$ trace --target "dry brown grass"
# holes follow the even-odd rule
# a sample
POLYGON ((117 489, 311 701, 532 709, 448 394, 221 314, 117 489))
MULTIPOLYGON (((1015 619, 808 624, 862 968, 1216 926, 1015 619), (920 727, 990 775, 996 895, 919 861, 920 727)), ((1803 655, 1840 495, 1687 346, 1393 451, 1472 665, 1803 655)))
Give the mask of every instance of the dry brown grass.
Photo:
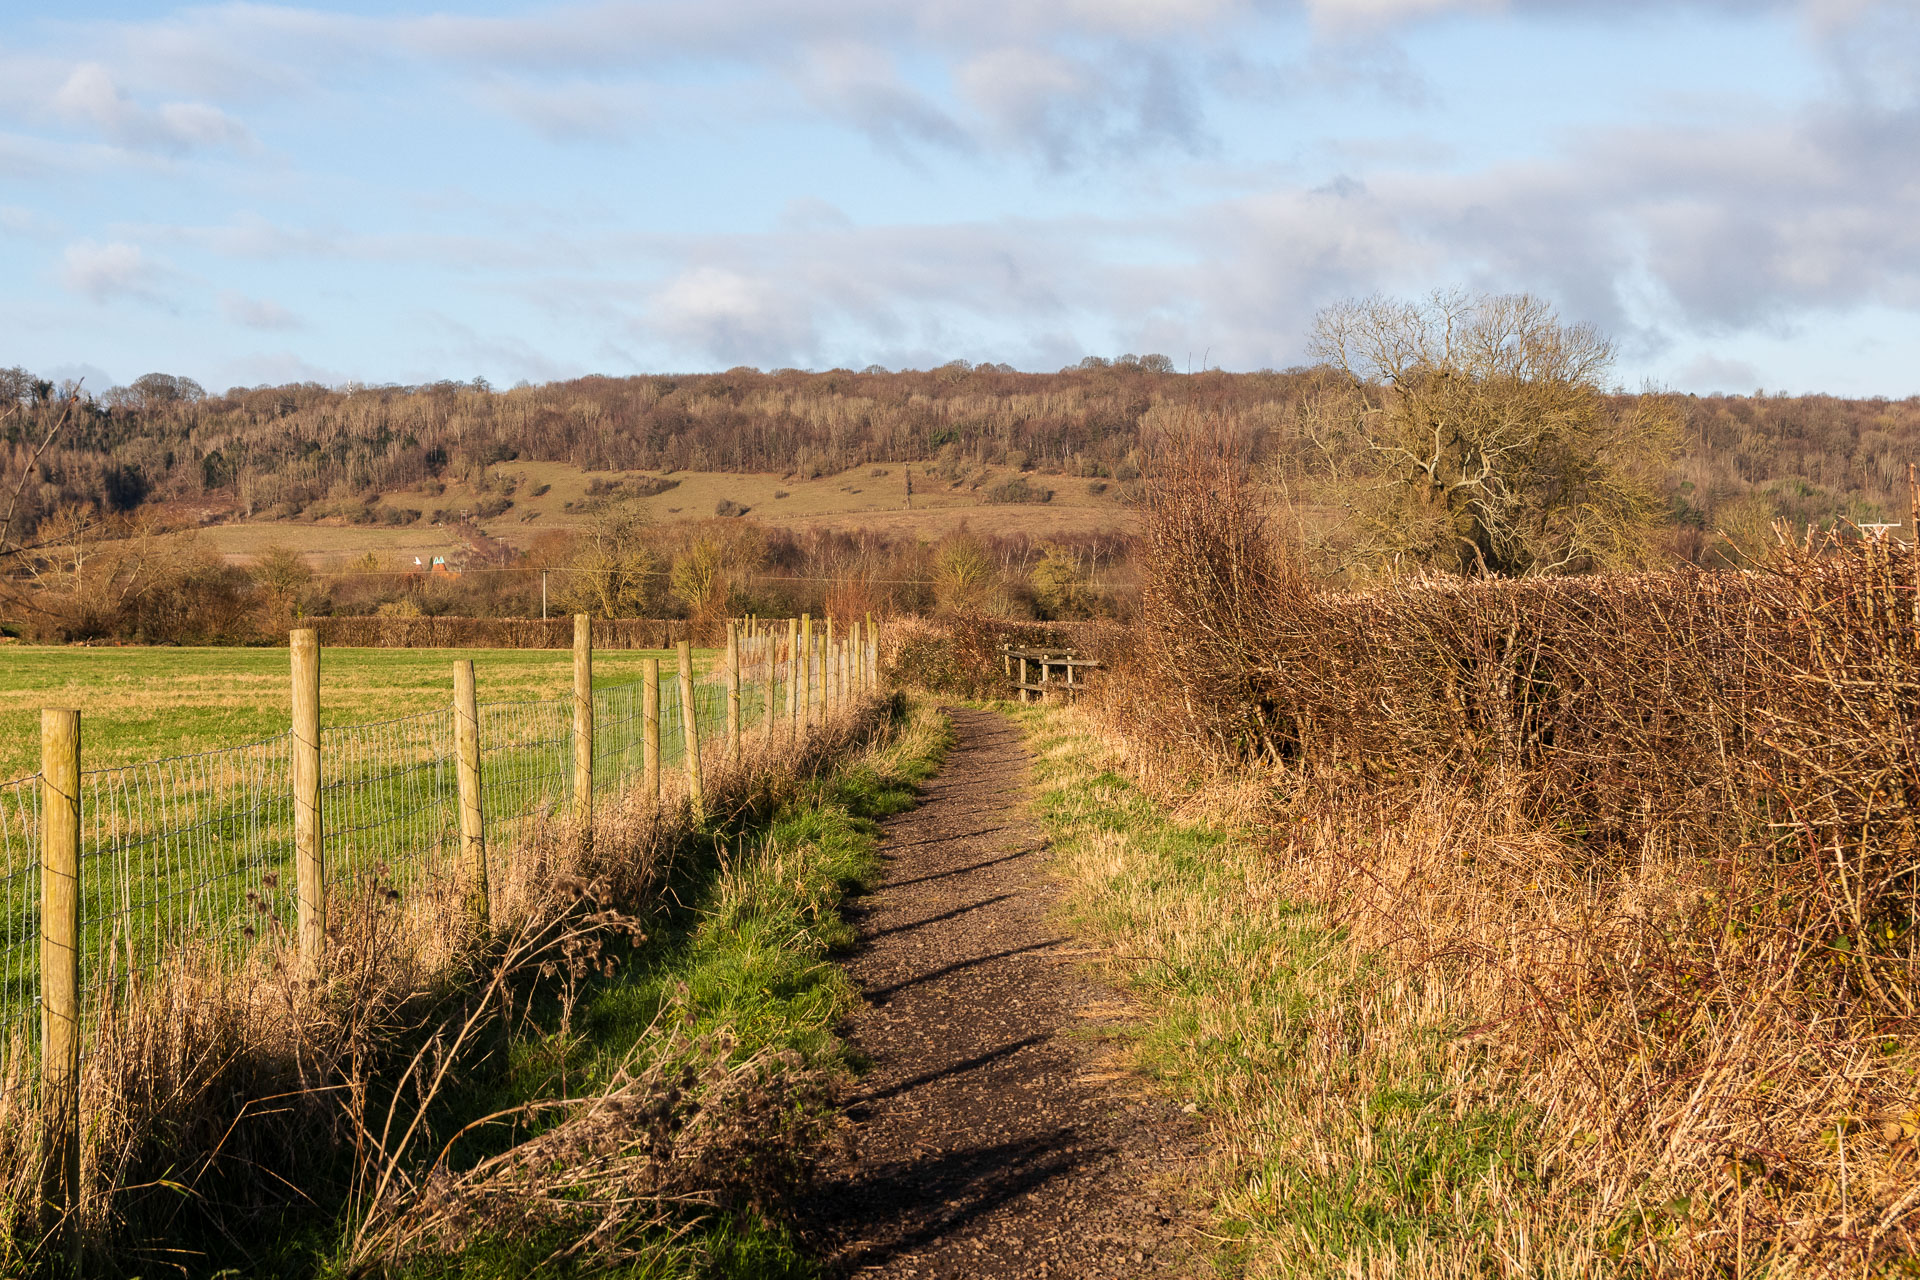
MULTIPOLYGON (((304 978, 282 935, 242 970, 223 969, 206 951, 184 947, 135 979, 110 974, 86 1024, 81 1084, 83 1198, 67 1221, 49 1221, 37 1205, 40 1118, 24 1081, 33 1066, 27 1046, 12 1046, 0 1125, 0 1258, 9 1274, 45 1267, 75 1238, 94 1260, 169 1266, 172 1238, 218 1232, 242 1239, 314 1189, 349 1178, 365 1229, 354 1243, 356 1265, 376 1268, 455 1227, 422 1225, 453 1203, 417 1174, 429 1131, 422 1119, 450 1080, 501 1045, 500 1024, 536 990, 559 984, 569 995, 608 956, 607 946, 636 934, 672 868, 704 831, 777 806, 808 775, 883 731, 884 705, 870 701, 820 727, 800 747, 750 745, 737 765, 709 762, 702 816, 672 786, 660 807, 636 794, 598 809, 591 842, 560 821, 536 829, 511 851, 493 884, 492 928, 478 940, 461 920, 458 884, 429 878, 401 894, 379 883, 336 887, 330 906, 325 977, 304 978)), ((749 1075, 716 1075, 687 1096, 687 1104, 763 1101, 806 1082, 770 1080, 789 1063, 757 1062, 763 1088, 745 1088, 749 1075)), ((699 1162, 677 1164, 650 1146, 657 1203, 698 1194, 699 1162)), ((593 1105, 619 1111, 653 1085, 642 1070, 593 1105)), ((480 1201, 522 1175, 499 1163, 467 1180, 480 1201)), ((698 1133, 719 1134, 729 1122, 718 1110, 698 1133)), ((577 1135, 599 1122, 567 1120, 560 1129, 577 1135)), ((686 1118, 675 1096, 675 1132, 686 1118)))
MULTIPOLYGON (((1438 1127, 1488 1105, 1524 1118, 1524 1139, 1465 1198, 1487 1206, 1482 1223, 1314 1264, 1357 1275, 1416 1265, 1414 1273, 1876 1274, 1901 1264, 1920 1243, 1920 1035, 1916 896, 1920 894, 1920 556, 1910 547, 1863 541, 1794 542, 1754 572, 1476 584, 1418 581, 1347 597, 1314 593, 1225 466, 1197 451, 1174 457, 1149 514, 1149 581, 1140 659, 1109 686, 1105 712, 1141 773, 1171 784, 1209 770, 1258 780, 1270 797, 1268 856, 1232 891, 1235 911, 1275 902, 1308 905, 1339 942, 1313 952, 1315 1019, 1300 1051, 1325 1053, 1326 1079, 1382 1082, 1440 1072, 1457 1112, 1432 1111, 1438 1127)), ((1237 1107, 1255 1143, 1303 1142, 1314 1154, 1363 1151, 1353 1097, 1315 1100, 1292 1078, 1280 1093, 1253 1077, 1237 1107)), ((1297 1239, 1272 1246, 1296 1262, 1313 1251, 1297 1239)))

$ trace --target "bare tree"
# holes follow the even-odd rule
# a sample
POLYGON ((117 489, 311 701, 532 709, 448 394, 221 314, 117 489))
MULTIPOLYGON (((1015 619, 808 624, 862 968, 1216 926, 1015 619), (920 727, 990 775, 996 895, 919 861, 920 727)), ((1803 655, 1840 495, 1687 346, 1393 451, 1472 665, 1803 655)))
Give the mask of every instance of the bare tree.
POLYGON ((1635 564, 1649 559, 1660 508, 1659 485, 1679 439, 1678 417, 1669 401, 1657 396, 1610 397, 1604 383, 1614 353, 1610 342, 1589 325, 1563 325, 1547 302, 1527 295, 1474 295, 1447 291, 1417 302, 1379 297, 1344 302, 1319 314, 1310 353, 1342 375, 1313 411, 1334 430, 1327 451, 1363 482, 1356 504, 1364 550, 1383 563, 1396 562, 1474 576, 1523 576, 1635 564))

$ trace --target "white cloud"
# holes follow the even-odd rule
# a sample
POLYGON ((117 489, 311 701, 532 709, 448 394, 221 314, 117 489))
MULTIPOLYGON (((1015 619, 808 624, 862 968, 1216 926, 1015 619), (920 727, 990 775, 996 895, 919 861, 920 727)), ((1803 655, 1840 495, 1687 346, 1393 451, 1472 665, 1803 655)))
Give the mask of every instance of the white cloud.
POLYGON ((1676 369, 1670 383, 1676 390, 1700 393, 1747 393, 1764 384, 1765 378, 1754 365, 1744 360, 1723 357, 1710 353, 1701 353, 1676 369))
POLYGON ((281 305, 270 300, 251 298, 233 291, 225 291, 220 295, 219 304, 222 315, 231 322, 249 328, 261 330, 286 330, 300 328, 303 322, 298 317, 281 305))
POLYGON ((148 258, 138 246, 119 241, 103 244, 88 239, 69 244, 63 255, 60 276, 65 287, 101 304, 123 297, 151 302, 164 302, 160 288, 171 274, 168 268, 148 258))
POLYGON ((636 87, 572 78, 556 85, 536 84, 501 78, 491 85, 482 95, 550 140, 566 142, 586 141, 603 142, 622 141, 650 118, 648 91, 636 87))
POLYGON ((1506 8, 1506 0, 1305 0, 1305 7, 1316 23, 1331 28, 1374 28, 1413 19, 1457 12, 1485 12, 1506 8))
POLYGON ((747 362, 796 363, 810 361, 819 341, 804 302, 772 280, 721 267, 703 266, 685 270, 667 281, 651 298, 647 326, 660 338, 672 344, 704 352, 727 364, 747 362))
POLYGON ((32 239, 45 239, 57 234, 57 226, 34 210, 16 205, 0 205, 0 231, 13 236, 32 239))
POLYGON ((91 124, 111 141, 130 148, 182 152, 199 147, 221 146, 244 147, 253 143, 248 130, 216 108, 200 103, 176 102, 147 109, 122 92, 107 69, 97 62, 79 64, 52 97, 52 107, 72 122, 91 124))

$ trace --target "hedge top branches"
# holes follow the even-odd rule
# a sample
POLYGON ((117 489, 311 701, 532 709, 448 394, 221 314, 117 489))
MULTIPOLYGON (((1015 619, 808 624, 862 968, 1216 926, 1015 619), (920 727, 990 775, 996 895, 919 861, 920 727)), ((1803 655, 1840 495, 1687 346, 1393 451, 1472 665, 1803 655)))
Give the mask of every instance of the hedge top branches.
POLYGON ((1487 577, 1516 577, 1645 565, 1662 511, 1659 486, 1679 439, 1678 413, 1663 397, 1610 398, 1603 382, 1614 356, 1611 343, 1589 324, 1563 325, 1549 304, 1528 295, 1472 295, 1455 290, 1412 302, 1378 296, 1339 303, 1318 315, 1309 351, 1343 377, 1303 409, 1330 467, 1365 482, 1355 503, 1362 562, 1487 577))

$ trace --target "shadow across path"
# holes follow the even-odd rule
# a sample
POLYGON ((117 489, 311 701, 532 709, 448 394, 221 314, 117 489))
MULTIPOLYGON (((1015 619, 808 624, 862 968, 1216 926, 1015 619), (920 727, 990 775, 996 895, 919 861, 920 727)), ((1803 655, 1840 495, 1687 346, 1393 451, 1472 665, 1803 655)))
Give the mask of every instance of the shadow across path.
POLYGON ((1199 1155, 1195 1126, 1170 1103, 1120 1086, 1096 1030, 1118 997, 1067 959, 1044 858, 1044 838, 1027 813, 1030 761, 1013 723, 991 712, 952 710, 957 745, 915 809, 888 822, 885 882, 853 908, 863 944, 846 964, 866 999, 844 1030, 873 1065, 846 1099, 854 1128, 851 1157, 831 1170, 801 1208, 802 1224, 835 1274, 906 1277, 1129 1277, 1182 1272, 1194 1256, 1194 1212, 1183 1196, 1183 1170, 1199 1155))

